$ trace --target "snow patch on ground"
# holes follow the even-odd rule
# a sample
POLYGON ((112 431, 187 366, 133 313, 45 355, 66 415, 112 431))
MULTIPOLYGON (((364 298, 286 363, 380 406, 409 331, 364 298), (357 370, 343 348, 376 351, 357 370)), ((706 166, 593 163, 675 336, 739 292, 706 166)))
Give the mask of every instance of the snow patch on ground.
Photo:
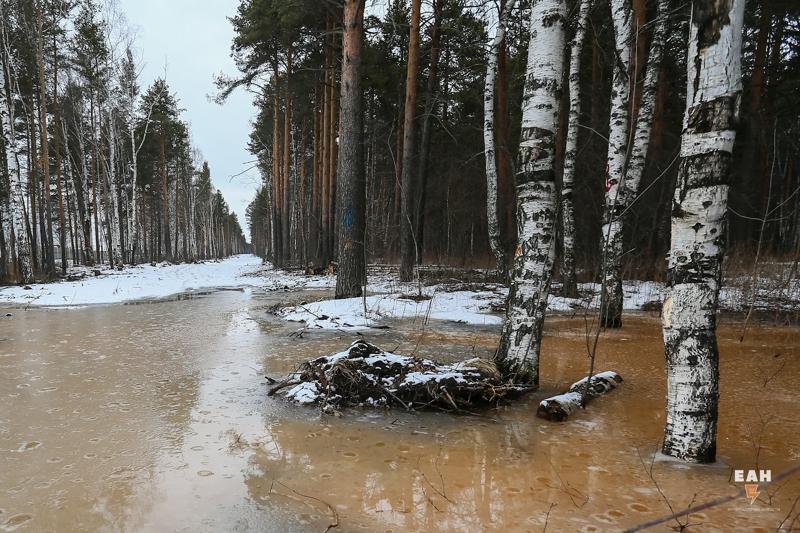
POLYGON ((280 309, 278 315, 289 321, 305 322, 308 328, 354 330, 377 326, 381 320, 426 317, 436 320, 446 320, 468 324, 489 325, 498 325, 502 323, 502 317, 497 314, 489 314, 491 305, 504 301, 506 290, 500 288, 490 291, 470 291, 436 292, 436 286, 424 288, 428 299, 415 299, 403 293, 396 293, 372 295, 365 298, 354 298, 335 300, 327 300, 280 309))
MULTIPOLYGON (((129 266, 120 272, 103 266, 91 268, 81 267, 70 269, 69 274, 74 277, 85 276, 74 281, 62 281, 50 283, 30 284, 28 288, 17 286, 0 288, 0 302, 48 307, 76 307, 93 304, 106 304, 145 299, 156 299, 197 290, 251 286, 269 288, 279 288, 282 277, 264 277, 262 273, 263 267, 261 259, 253 255, 239 255, 219 261, 208 261, 197 263, 175 264, 164 263, 129 266)), ((308 285, 328 283, 327 280, 308 279, 308 285)))

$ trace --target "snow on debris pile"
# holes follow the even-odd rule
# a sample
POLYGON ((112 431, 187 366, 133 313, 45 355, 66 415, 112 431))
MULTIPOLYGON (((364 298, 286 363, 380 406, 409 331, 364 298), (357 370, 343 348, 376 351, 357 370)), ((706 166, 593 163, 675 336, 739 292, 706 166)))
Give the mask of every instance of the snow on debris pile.
POLYGON ((571 414, 581 408, 585 402, 583 400, 585 394, 586 402, 610 391, 617 387, 623 380, 620 375, 612 371, 607 371, 593 375, 587 389, 587 377, 573 383, 569 390, 562 394, 548 398, 540 402, 537 412, 537 416, 551 421, 563 421, 571 414))
POLYGON ((302 404, 319 404, 325 411, 348 406, 398 406, 409 409, 434 407, 449 410, 458 410, 477 405, 493 405, 503 400, 519 396, 530 389, 503 380, 493 363, 483 359, 473 359, 452 365, 439 365, 428 359, 393 354, 363 340, 356 340, 346 351, 305 362, 300 368, 270 390, 270 396, 279 392, 287 399, 302 404))

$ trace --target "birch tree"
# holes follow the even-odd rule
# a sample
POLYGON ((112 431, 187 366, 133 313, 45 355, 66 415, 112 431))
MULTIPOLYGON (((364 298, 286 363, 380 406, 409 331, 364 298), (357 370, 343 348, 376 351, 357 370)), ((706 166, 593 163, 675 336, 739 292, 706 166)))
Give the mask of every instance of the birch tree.
POLYGON ((646 70, 639 107, 634 129, 633 140, 627 165, 624 183, 626 191, 624 195, 626 212, 629 208, 638 191, 645 168, 646 159, 650 143, 651 132, 654 119, 658 86, 669 18, 669 0, 659 0, 657 6, 657 16, 646 63, 646 70))
POLYGON ((501 237, 498 213, 498 172, 495 148, 495 98, 496 78, 500 48, 505 37, 507 20, 517 0, 508 0, 499 15, 495 35, 489 47, 486 77, 484 91, 484 117, 483 128, 486 174, 487 202, 487 222, 490 248, 495 258, 498 273, 502 278, 506 278, 508 269, 505 251, 501 237))
POLYGON ((632 30, 632 11, 629 0, 611 0, 611 11, 615 43, 615 57, 611 90, 610 122, 605 185, 605 204, 601 236, 602 267, 601 324, 605 327, 620 327, 623 297, 621 273, 622 243, 622 224, 620 215, 624 209, 624 187, 623 181, 627 156, 629 128, 630 83, 632 30))
POLYGON ((554 163, 555 141, 561 94, 566 7, 563 0, 540 0, 532 6, 526 77, 522 108, 522 126, 517 177, 517 217, 518 237, 506 314, 501 340, 495 359, 503 374, 516 382, 538 387, 538 371, 542 332, 555 252, 556 193, 554 163))
POLYGON ((668 257, 668 294, 663 308, 662 321, 667 367, 667 417, 663 450, 665 454, 692 462, 711 462, 715 461, 719 379, 719 357, 716 336, 716 317, 725 243, 727 206, 732 154, 738 120, 741 91, 741 53, 744 11, 744 0, 694 0, 692 8, 687 66, 687 95, 681 143, 680 162, 672 212, 671 246, 668 257))
MULTIPOLYGON (((646 62, 646 73, 630 146, 627 138, 629 134, 627 126, 623 127, 623 116, 628 116, 630 81, 628 75, 622 78, 621 61, 615 67, 612 95, 611 133, 609 139, 608 174, 606 184, 604 223, 602 234, 603 266, 603 286, 601 320, 604 327, 620 327, 622 323, 623 292, 622 283, 623 232, 624 218, 636 196, 644 171, 654 117, 659 77, 669 15, 669 0, 659 0, 657 17, 646 62), (625 95, 625 110, 622 109, 621 93, 625 95)), ((621 8, 614 11, 618 55, 622 58, 622 49, 627 54, 628 62, 627 72, 630 73, 631 46, 627 45, 632 37, 630 23, 631 9, 621 8), (627 30, 621 13, 628 13, 627 30), (624 42, 619 42, 619 36, 628 34, 629 38, 624 42)))
POLYGON ((50 187, 51 183, 48 132, 47 101, 47 80, 45 74, 44 39, 44 32, 42 2, 38 0, 35 4, 36 36, 35 47, 39 90, 38 99, 39 121, 40 166, 40 176, 42 181, 43 203, 42 209, 46 212, 46 224, 42 224, 42 229, 46 231, 46 237, 43 241, 43 268, 48 277, 55 277, 55 268, 53 244, 52 217, 52 204, 50 200, 50 187))
POLYGON ((110 214, 110 227, 111 238, 110 263, 112 267, 122 271, 124 263, 122 248, 119 216, 120 212, 119 191, 117 176, 117 156, 116 149, 117 145, 116 136, 117 128, 116 123, 117 111, 116 107, 112 107, 109 112, 107 122, 108 154, 107 173, 109 189, 109 193, 111 197, 110 214))
POLYGON ((573 297, 577 296, 577 286, 575 268, 575 222, 573 200, 573 186, 576 166, 578 133, 581 108, 580 91, 580 59, 592 0, 580 0, 579 4, 574 37, 570 47, 570 69, 568 81, 569 103, 568 129, 566 135, 562 181, 561 202, 561 214, 563 247, 561 268, 562 290, 564 296, 573 297))
POLYGON ((33 283, 32 251, 26 228, 26 218, 24 212, 25 189, 20 167, 20 158, 22 151, 15 127, 16 118, 14 102, 16 97, 14 79, 11 73, 12 59, 9 52, 8 41, 5 24, 6 20, 2 4, 0 4, 0 121, 4 140, 7 171, 9 175, 10 191, 10 206, 16 251, 21 284, 33 283))

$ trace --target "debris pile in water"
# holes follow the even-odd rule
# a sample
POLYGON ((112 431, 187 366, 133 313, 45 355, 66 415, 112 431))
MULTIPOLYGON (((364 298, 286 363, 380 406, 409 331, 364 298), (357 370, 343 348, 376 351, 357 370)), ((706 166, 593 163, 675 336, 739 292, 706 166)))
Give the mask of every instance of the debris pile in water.
POLYGON ((325 411, 348 406, 398 406, 408 409, 436 408, 448 410, 463 410, 473 406, 492 405, 521 395, 531 389, 504 380, 493 363, 482 359, 473 359, 450 365, 439 365, 428 359, 393 354, 363 340, 356 340, 346 351, 305 362, 300 368, 270 390, 271 396, 281 391, 285 398, 301 404, 320 404, 325 411))

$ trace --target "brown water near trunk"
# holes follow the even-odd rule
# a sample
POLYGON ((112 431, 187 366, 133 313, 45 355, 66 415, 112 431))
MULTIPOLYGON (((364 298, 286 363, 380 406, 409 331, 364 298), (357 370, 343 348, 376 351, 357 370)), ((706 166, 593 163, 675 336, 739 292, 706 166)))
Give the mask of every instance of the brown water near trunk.
MULTIPOLYGON (((597 368, 617 370, 626 378, 622 387, 562 424, 535 419, 537 401, 583 376, 587 366, 584 317, 553 317, 548 321, 542 355, 542 391, 511 406, 476 415, 351 411, 337 418, 266 396, 265 373, 278 377, 308 358, 344 349, 353 337, 343 333, 306 332, 302 338, 288 337, 299 325, 280 322, 265 310, 281 300, 303 298, 297 293, 223 292, 177 301, 66 310, 16 309, 0 320, 0 530, 54 531, 99 530, 154 531, 324 531, 337 511, 340 531, 473 530, 548 531, 613 531, 658 517, 696 503, 736 492, 731 468, 770 468, 774 474, 800 461, 800 329, 759 326, 740 344, 734 323, 720 328, 722 391, 717 465, 691 466, 658 459, 650 465, 664 426, 665 378, 659 319, 642 315, 626 319, 625 328, 603 334, 597 368)), ((443 361, 490 355, 498 336, 496 329, 430 322, 421 334, 421 324, 408 321, 365 334, 370 341, 402 353, 416 352, 443 361)), ((776 487, 762 486, 760 500, 751 505, 745 498, 690 516, 691 531, 774 531, 800 493, 800 478, 776 487)))

